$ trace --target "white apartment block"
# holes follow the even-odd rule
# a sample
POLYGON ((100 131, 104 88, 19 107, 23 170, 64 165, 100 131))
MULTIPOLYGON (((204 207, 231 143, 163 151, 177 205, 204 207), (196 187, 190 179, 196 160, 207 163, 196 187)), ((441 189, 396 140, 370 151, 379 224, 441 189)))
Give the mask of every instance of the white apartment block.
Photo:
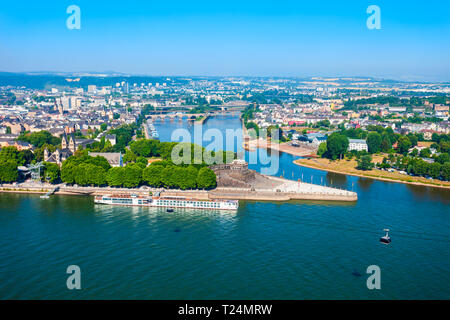
POLYGON ((368 147, 366 141, 362 139, 349 139, 349 142, 348 151, 354 150, 359 151, 368 151, 368 147))

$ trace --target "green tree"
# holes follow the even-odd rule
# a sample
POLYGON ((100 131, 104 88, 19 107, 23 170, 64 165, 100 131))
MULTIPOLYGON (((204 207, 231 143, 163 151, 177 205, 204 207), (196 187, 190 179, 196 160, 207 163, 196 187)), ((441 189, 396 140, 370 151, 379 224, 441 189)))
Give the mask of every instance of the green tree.
POLYGON ((124 166, 123 181, 123 186, 129 188, 138 187, 142 180, 142 168, 138 165, 134 164, 130 164, 125 167, 124 166))
POLYGON ((169 188, 173 188, 177 186, 176 182, 176 178, 174 174, 175 170, 175 166, 171 165, 167 166, 162 170, 161 178, 161 181, 164 187, 169 188))
POLYGON ((251 136, 256 137, 260 136, 259 135, 259 128, 257 124, 253 122, 249 122, 246 124, 246 128, 251 136))
POLYGON ((114 167, 110 169, 109 169, 106 175, 106 180, 109 186, 115 186, 117 187, 122 186, 123 182, 124 168, 122 167, 114 167))
POLYGON ((61 169, 61 180, 66 183, 71 184, 75 183, 75 179, 74 175, 76 166, 77 164, 74 163, 66 160, 67 161, 63 162, 61 169))
POLYGON ((184 190, 188 188, 188 182, 186 179, 187 168, 176 166, 178 167, 173 168, 172 175, 172 179, 174 184, 173 187, 178 188, 184 190))
POLYGON ((326 142, 322 142, 322 144, 321 142, 318 148, 317 154, 320 158, 321 157, 326 153, 327 149, 327 144, 326 142))
POLYGON ((63 162, 61 169, 61 179, 63 182, 71 184, 76 183, 80 185, 100 185, 104 184, 105 178, 100 176, 105 174, 111 167, 106 158, 100 156, 92 157, 85 154, 80 155, 82 156, 70 156, 67 160, 63 162), (98 175, 93 172, 97 169, 98 175))
POLYGON ((19 151, 19 155, 18 158, 23 160, 24 165, 29 164, 35 159, 35 156, 31 150, 27 149, 19 151))
POLYGON ((148 157, 157 156, 158 154, 158 148, 160 143, 159 140, 140 139, 132 142, 131 141, 130 148, 132 152, 139 156, 148 157))
POLYGON ((372 162, 372 157, 369 155, 363 155, 357 161, 357 167, 355 167, 359 170, 365 170, 363 171, 370 170, 374 167, 374 164, 372 162))
POLYGON ((112 145, 110 141, 108 140, 106 141, 105 142, 103 148, 102 147, 101 152, 112 152, 114 150, 112 145))
POLYGON ((381 151, 383 152, 387 152, 392 148, 392 144, 388 136, 386 135, 384 135, 382 140, 381 147, 381 151))
POLYGON ((397 148, 398 152, 404 155, 406 155, 407 154, 409 149, 411 148, 412 144, 408 137, 404 136, 400 136, 397 142, 398 143, 397 148))
POLYGON ((131 124, 127 125, 122 125, 121 127, 109 131, 110 134, 115 134, 116 136, 116 143, 113 147, 115 152, 121 152, 125 153, 125 148, 130 142, 131 141, 136 129, 136 123, 131 124))
POLYGON ((448 141, 443 141, 441 140, 439 144, 440 153, 441 152, 446 152, 446 153, 450 152, 450 142, 448 141))
POLYGON ((24 160, 24 155, 18 151, 16 147, 12 146, 7 146, 9 147, 5 147, 1 148, 0 153, 0 163, 9 161, 13 161, 17 163, 19 165, 24 165, 26 162, 25 158, 24 160))
POLYGON ((441 172, 442 178, 446 181, 450 181, 450 162, 446 162, 442 165, 441 172))
POLYGON ((342 158, 343 155, 347 150, 349 144, 349 140, 346 136, 339 133, 332 133, 332 134, 328 136, 326 143, 327 143, 327 157, 328 157, 332 159, 342 158))
POLYGON ((426 175, 428 171, 428 163, 420 159, 418 159, 413 163, 412 168, 412 170, 415 175, 422 176, 426 175))
POLYGON ((436 157, 435 160, 437 162, 441 164, 443 164, 447 162, 450 162, 450 155, 447 153, 442 153, 436 157))
POLYGON ((137 156, 134 152, 129 149, 126 149, 125 153, 123 157, 123 161, 124 163, 128 163, 135 162, 137 158, 137 156))
POLYGON ((420 153, 420 157, 427 158, 428 158, 432 155, 431 154, 430 148, 425 148, 421 150, 420 153))
POLYGON ((87 163, 82 163, 76 166, 75 166, 73 175, 74 177, 75 183, 82 186, 85 186, 90 184, 90 177, 88 174, 88 170, 90 165, 87 163))
POLYGON ((38 148, 42 147, 45 144, 58 145, 61 143, 61 139, 56 137, 52 136, 50 132, 46 131, 41 131, 37 132, 29 133, 30 132, 22 133, 17 139, 17 140, 27 142, 38 148))
POLYGON ((377 132, 371 132, 370 134, 369 132, 367 139, 368 151, 373 154, 373 153, 377 153, 381 151, 382 140, 381 135, 377 132))
POLYGON ((272 125, 267 128, 267 137, 270 137, 275 140, 282 140, 283 136, 283 132, 281 128, 278 128, 280 127, 276 125, 272 125))
POLYGON ((204 167, 199 170, 197 178, 197 187, 201 189, 210 189, 215 188, 217 184, 216 180, 216 176, 213 170, 210 169, 206 167, 204 167))
POLYGON ((91 185, 101 186, 106 184, 107 183, 106 178, 106 174, 107 172, 103 167, 92 164, 87 164, 86 167, 86 175, 88 178, 88 184, 91 185))
POLYGON ((111 166, 105 157, 99 156, 94 157, 88 156, 83 156, 80 161, 98 166, 102 168, 106 171, 110 169, 111 167, 111 166))
POLYGON ((143 169, 147 167, 148 163, 148 162, 147 158, 140 156, 136 158, 136 164, 140 166, 143 169))
POLYGON ((429 164, 428 167, 428 175, 435 179, 438 178, 439 178, 442 166, 440 163, 434 162, 436 163, 429 164))
POLYGON ((57 164, 53 163, 45 162, 44 165, 44 174, 43 179, 48 182, 51 183, 56 183, 60 181, 60 176, 61 172, 59 167, 57 164))
POLYGON ((13 160, 9 160, 4 162, 0 162, 0 181, 3 182, 10 183, 16 181, 17 181, 18 177, 18 169, 17 171, 18 166, 17 162, 13 160))
POLYGON ((184 178, 186 189, 195 189, 197 186, 197 182, 198 170, 193 166, 188 166, 185 170, 185 180, 184 178))
POLYGON ((167 160, 171 159, 171 154, 174 147, 177 143, 175 142, 161 142, 159 144, 157 153, 162 159, 167 160))
POLYGON ((418 140, 417 136, 411 133, 407 135, 408 139, 410 140, 411 144, 412 147, 417 146, 418 142, 418 140))
POLYGON ((142 175, 143 181, 144 181, 149 185, 155 187, 160 187, 162 184, 162 172, 164 168, 164 166, 151 164, 150 166, 146 167, 143 171, 142 175))

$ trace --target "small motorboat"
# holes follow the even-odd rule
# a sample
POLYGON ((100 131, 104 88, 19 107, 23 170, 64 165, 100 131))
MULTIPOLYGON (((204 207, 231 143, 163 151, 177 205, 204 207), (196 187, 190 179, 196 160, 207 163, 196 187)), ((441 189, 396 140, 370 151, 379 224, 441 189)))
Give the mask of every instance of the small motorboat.
POLYGON ((166 212, 174 212, 174 209, 172 208, 168 208, 167 207, 166 212))
POLYGON ((384 229, 383 231, 387 232, 386 233, 386 235, 381 237, 380 239, 380 243, 381 242, 385 244, 389 244, 391 241, 391 239, 389 235, 389 229, 384 229))

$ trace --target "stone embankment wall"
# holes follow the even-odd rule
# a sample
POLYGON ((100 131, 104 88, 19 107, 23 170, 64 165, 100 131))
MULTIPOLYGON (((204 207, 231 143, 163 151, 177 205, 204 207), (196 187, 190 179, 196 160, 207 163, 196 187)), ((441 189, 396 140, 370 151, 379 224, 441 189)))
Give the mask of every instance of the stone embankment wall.
POLYGON ((328 192, 316 192, 312 193, 308 192, 301 193, 297 192, 273 192, 265 190, 255 190, 243 188, 242 189, 236 188, 218 188, 209 192, 209 196, 213 199, 225 199, 265 201, 278 201, 301 200, 337 201, 345 201, 350 202, 357 201, 357 194, 341 190, 343 192, 326 193, 328 192))
MULTIPOLYGON (((239 187, 219 187, 213 190, 169 190, 150 188, 129 189, 125 188, 95 187, 77 187, 60 185, 58 190, 54 194, 71 195, 91 195, 134 194, 147 196, 151 193, 160 192, 162 196, 179 196, 198 199, 222 199, 243 200, 266 201, 310 200, 335 201, 357 201, 357 193, 344 190, 283 179, 275 177, 263 176, 267 181, 274 182, 275 187, 271 188, 239 187)), ((18 185, 4 185, 0 186, 0 192, 23 193, 37 193, 44 194, 56 187, 53 185, 43 185, 38 186, 18 185)))

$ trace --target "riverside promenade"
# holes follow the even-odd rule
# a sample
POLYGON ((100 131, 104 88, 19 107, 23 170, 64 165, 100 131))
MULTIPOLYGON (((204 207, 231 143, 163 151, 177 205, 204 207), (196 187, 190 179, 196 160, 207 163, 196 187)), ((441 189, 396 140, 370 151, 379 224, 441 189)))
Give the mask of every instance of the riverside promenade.
POLYGON ((220 186, 211 190, 179 190, 159 188, 153 188, 144 186, 139 188, 88 187, 70 186, 63 184, 54 185, 45 183, 38 183, 28 182, 12 184, 6 184, 0 185, 0 192, 21 193, 33 193, 44 194, 58 187, 57 191, 54 192, 55 195, 72 195, 89 196, 115 194, 134 194, 147 196, 151 193, 160 192, 162 196, 184 196, 189 198, 202 199, 223 199, 238 200, 271 201, 308 200, 331 201, 343 201, 348 202, 357 201, 357 194, 350 191, 307 183, 294 181, 276 177, 260 175, 258 182, 255 186, 247 187, 228 187, 220 186))
POLYGON ((216 199, 230 199, 243 200, 266 201, 308 200, 331 201, 344 201, 349 202, 358 201, 357 193, 345 190, 285 179, 271 176, 262 176, 265 181, 261 181, 254 187, 241 188, 237 187, 219 187, 209 191, 209 197, 216 199))

